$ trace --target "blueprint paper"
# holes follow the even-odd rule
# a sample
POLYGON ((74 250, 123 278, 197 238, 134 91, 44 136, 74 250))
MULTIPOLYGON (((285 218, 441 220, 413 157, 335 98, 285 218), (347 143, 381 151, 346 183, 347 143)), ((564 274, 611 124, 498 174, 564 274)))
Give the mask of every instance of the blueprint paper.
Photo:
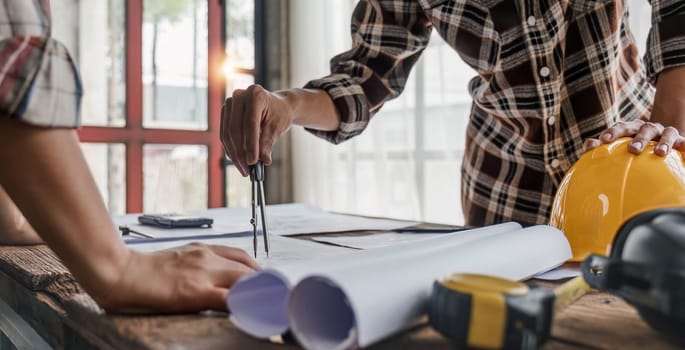
MULTIPOLYGON (((281 266, 289 263, 301 261, 307 261, 316 258, 341 254, 349 252, 350 249, 335 246, 325 245, 300 239, 294 238, 275 236, 270 237, 270 249, 269 258, 266 258, 264 250, 262 246, 263 242, 260 235, 257 260, 262 267, 277 266, 281 266)), ((128 247, 136 251, 148 253, 176 247, 195 242, 214 245, 223 245, 238 248, 243 250, 251 256, 253 256, 252 238, 252 233, 247 234, 237 234, 226 237, 197 240, 193 239, 138 243, 132 242, 127 242, 128 247)))
MULTIPOLYGON (((417 224, 414 222, 360 217, 359 216, 330 213, 311 205, 296 203, 292 204, 268 205, 266 209, 267 222, 269 230, 271 236, 278 235, 284 236, 305 234, 359 231, 390 230, 411 226, 417 224)), ((116 225, 126 225, 134 230, 156 238, 165 238, 188 239, 200 235, 226 235, 234 233, 252 232, 252 226, 249 222, 251 215, 251 208, 217 208, 200 211, 189 212, 188 215, 206 217, 214 219, 213 228, 167 229, 139 224, 137 220, 138 214, 129 214, 112 218, 116 225)))
MULTIPOLYGON (((360 231, 383 230, 391 230, 415 225, 415 222, 395 220, 370 218, 350 215, 330 213, 311 205, 299 203, 268 205, 266 209, 267 223, 272 234, 285 236, 290 235, 360 231)), ((218 208, 195 213, 215 219, 215 223, 226 224, 245 223, 247 228, 242 230, 252 230, 248 220, 251 216, 251 209, 245 208, 218 208)))
POLYGON ((420 240, 438 237, 450 233, 418 233, 406 232, 404 233, 392 232, 382 233, 366 235, 331 237, 324 236, 312 237, 312 240, 318 242, 331 244, 339 246, 360 249, 371 249, 389 246, 396 244, 410 243, 420 240))
POLYGON ((355 251, 344 254, 264 269, 242 278, 232 287, 228 297, 228 303, 233 321, 240 329, 258 338, 267 338, 284 333, 288 328, 288 313, 286 308, 291 289, 299 282, 306 277, 319 274, 327 275, 339 270, 355 270, 360 278, 373 281, 377 276, 367 274, 366 269, 370 266, 389 264, 390 267, 396 259, 419 259, 431 261, 434 252, 452 248, 468 242, 519 230, 521 226, 516 223, 507 223, 477 229, 461 231, 453 234, 446 234, 432 239, 417 241, 411 244, 400 244, 376 249, 355 251))

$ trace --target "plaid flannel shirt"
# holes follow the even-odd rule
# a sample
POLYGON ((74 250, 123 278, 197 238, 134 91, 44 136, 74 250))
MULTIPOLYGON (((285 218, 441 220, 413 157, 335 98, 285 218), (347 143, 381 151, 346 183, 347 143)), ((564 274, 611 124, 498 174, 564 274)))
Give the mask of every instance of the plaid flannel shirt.
POLYGON ((401 93, 413 65, 427 45, 431 31, 436 30, 478 74, 468 84, 473 101, 462 172, 462 201, 467 225, 483 225, 512 220, 527 224, 547 223, 554 194, 564 174, 581 155, 584 138, 594 137, 619 120, 649 119, 654 93, 654 83, 661 70, 685 63, 685 0, 652 0, 652 24, 644 64, 640 64, 635 43, 628 24, 627 0, 364 0, 358 3, 352 18, 353 48, 331 60, 331 75, 308 83, 306 87, 324 89, 330 95, 341 117, 340 130, 329 132, 309 130, 335 144, 362 132, 372 116, 385 102, 401 93))
POLYGON ((48 0, 5 0, 0 2, 0 118, 14 118, 33 125, 44 127, 64 127, 73 128, 79 125, 79 109, 82 92, 81 84, 77 69, 66 48, 61 44, 51 38, 51 20, 48 0))

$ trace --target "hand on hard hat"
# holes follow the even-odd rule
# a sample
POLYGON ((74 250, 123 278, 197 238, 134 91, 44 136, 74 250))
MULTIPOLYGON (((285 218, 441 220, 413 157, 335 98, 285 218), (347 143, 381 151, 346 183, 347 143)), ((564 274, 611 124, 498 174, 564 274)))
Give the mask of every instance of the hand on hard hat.
POLYGON ((559 228, 569 240, 573 253, 573 261, 582 261, 588 253, 608 255, 619 227, 630 217, 653 209, 679 207, 685 207, 685 164, 683 160, 683 153, 672 150, 665 156, 655 156, 657 143, 652 141, 647 144, 644 152, 636 155, 630 151, 630 145, 634 140, 626 137, 617 140, 610 144, 604 144, 585 154, 572 166, 561 181, 553 202, 550 220, 550 225, 559 228))
POLYGON ((660 156, 666 156, 672 148, 685 154, 685 137, 681 136, 679 130, 671 126, 665 127, 659 123, 640 120, 622 122, 618 122, 600 134, 599 138, 592 138, 585 140, 584 145, 585 152, 589 151, 598 147, 603 144, 611 143, 622 137, 634 137, 628 148, 629 152, 635 154, 639 154, 645 150, 650 141, 659 141, 654 149, 654 153, 660 156))

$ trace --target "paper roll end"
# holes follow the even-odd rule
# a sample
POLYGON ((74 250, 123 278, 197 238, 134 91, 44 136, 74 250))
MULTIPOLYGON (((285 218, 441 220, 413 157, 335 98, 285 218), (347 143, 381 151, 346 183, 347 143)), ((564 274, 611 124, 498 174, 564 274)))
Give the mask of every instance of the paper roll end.
POLYGON ((231 314, 230 319, 238 328, 255 337, 264 339, 283 334, 288 330, 287 307, 287 302, 289 295, 289 284, 286 278, 276 271, 268 270, 262 270, 255 273, 245 276, 236 282, 229 292, 226 301, 231 314))
POLYGON ((293 290, 288 305, 288 314, 293 334, 306 349, 353 349, 358 348, 358 329, 353 307, 343 289, 330 279, 320 276, 313 276, 302 280, 293 290))

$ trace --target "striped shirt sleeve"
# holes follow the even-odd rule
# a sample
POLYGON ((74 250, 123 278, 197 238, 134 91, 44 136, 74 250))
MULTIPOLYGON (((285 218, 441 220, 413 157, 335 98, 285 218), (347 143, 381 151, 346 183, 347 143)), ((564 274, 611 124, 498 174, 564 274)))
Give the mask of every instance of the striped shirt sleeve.
POLYGON ((79 108, 82 95, 82 87, 78 71, 67 49, 60 43, 50 37, 50 15, 49 2, 45 0, 27 0, 25 1, 7 1, 0 3, 0 117, 11 118, 40 127, 60 127, 73 128, 79 126, 79 108))
POLYGON ((398 96, 404 88, 411 69, 428 43, 431 30, 430 22, 423 11, 419 2, 410 0, 362 0, 357 4, 352 17, 352 49, 334 57, 331 61, 331 75, 310 82, 304 87, 324 90, 330 95, 341 117, 341 123, 338 130, 333 131, 307 130, 333 143, 339 143, 359 134, 365 129, 369 121, 385 102, 398 96))
POLYGON ((650 0, 652 5, 652 26, 648 38, 647 50, 644 61, 648 78, 654 85, 660 72, 666 69, 681 65, 685 65, 685 24, 685 1, 681 0, 650 0))

